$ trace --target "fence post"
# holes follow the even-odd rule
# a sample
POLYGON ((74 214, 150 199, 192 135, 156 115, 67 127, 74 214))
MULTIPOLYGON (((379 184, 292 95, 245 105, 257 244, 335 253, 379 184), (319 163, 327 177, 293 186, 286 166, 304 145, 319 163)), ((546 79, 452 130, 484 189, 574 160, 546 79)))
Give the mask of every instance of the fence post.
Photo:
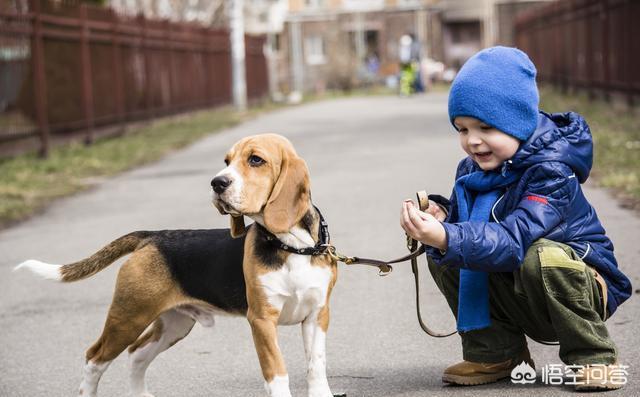
MULTIPOLYGON (((557 45, 554 45, 550 55, 551 62, 550 63, 551 67, 549 68, 551 75, 550 79, 555 87, 559 86, 561 82, 561 67, 558 59, 559 49, 557 45)), ((544 39, 549 40, 549 36, 557 38, 559 36, 560 26, 557 22, 552 20, 557 16, 554 14, 549 17, 551 24, 547 30, 547 34, 544 39)))
POLYGON ((149 42, 147 38, 148 34, 147 19, 143 14, 139 14, 139 18, 141 19, 142 35, 142 51, 144 59, 145 75, 145 108, 144 117, 147 119, 153 118, 155 114, 153 107, 153 105, 151 75, 151 58, 149 42))
POLYGON ((570 0, 570 4, 569 13, 567 17, 571 26, 572 40, 574 44, 572 47, 570 62, 573 70, 570 74, 569 85, 571 88, 571 93, 574 94, 578 91, 578 83, 576 77, 575 77, 579 69, 579 65, 578 61, 579 51, 580 50, 577 43, 579 42, 578 25, 575 21, 571 22, 571 18, 577 14, 578 7, 575 0, 570 0))
POLYGON ((559 61, 562 66, 562 73, 560 77, 561 82, 560 87, 562 93, 565 94, 569 91, 570 57, 569 51, 567 51, 567 42, 569 39, 569 25, 566 20, 566 7, 560 5, 560 3, 554 3, 555 8, 554 13, 558 19, 556 23, 560 26, 560 30, 562 37, 562 42, 557 44, 560 49, 560 56, 559 61))
POLYGON ((119 33, 119 17, 114 10, 112 13, 113 18, 112 35, 112 40, 113 52, 112 63, 114 78, 117 121, 124 130, 124 110, 125 106, 124 101, 124 89, 122 67, 122 57, 119 33))
POLYGON ((168 113, 175 113, 174 106, 176 94, 175 89, 176 85, 174 80, 173 53, 173 34, 172 25, 168 19, 165 23, 165 40, 164 55, 163 57, 169 66, 169 102, 166 108, 168 109, 168 113))
POLYGON ((41 144, 39 152, 39 157, 44 157, 48 156, 50 147, 50 137, 49 124, 47 112, 47 92, 45 71, 42 29, 40 0, 30 0, 31 7, 33 32, 32 33, 32 70, 34 81, 34 96, 36 111, 36 115, 41 144))
POLYGON ((245 66, 246 59, 245 50, 244 18, 243 14, 244 0, 232 0, 227 3, 230 9, 230 15, 229 19, 231 50, 232 80, 232 86, 233 102, 236 109, 242 111, 246 110, 247 102, 247 88, 245 66))
POLYGON ((208 71, 210 67, 211 55, 210 48, 211 50, 211 44, 208 38, 208 29, 203 27, 200 32, 202 37, 200 37, 202 48, 202 65, 203 77, 205 80, 205 84, 203 85, 202 98, 202 107, 209 107, 210 103, 210 96, 212 84, 212 76, 208 71))
POLYGON ((214 52, 213 40, 212 35, 209 29, 205 29, 203 32, 204 37, 203 38, 206 46, 205 51, 206 56, 205 59, 206 61, 204 70, 207 77, 207 89, 205 97, 206 99, 206 106, 208 107, 214 105, 214 96, 215 88, 213 71, 214 71, 213 65, 214 61, 214 52))
POLYGON ((638 71, 633 70, 633 57, 636 56, 637 51, 634 46, 635 39, 632 39, 632 25, 638 22, 633 19, 638 16, 632 13, 633 2, 631 0, 627 0, 624 4, 626 11, 625 13, 626 17, 626 23, 623 24, 624 33, 626 47, 624 52, 625 56, 625 81, 628 82, 626 89, 627 89, 627 101, 630 108, 634 107, 634 88, 632 84, 633 79, 632 75, 638 71))
MULTIPOLYGON (((594 86, 594 73, 593 73, 595 58, 593 42, 594 37, 593 29, 586 28, 586 33, 585 60, 586 76, 586 88, 588 96, 589 101, 593 101, 595 99, 594 86)), ((592 17, 590 13, 589 7, 585 7, 584 18, 584 22, 588 27, 590 24, 590 18, 592 17)))
POLYGON ((609 10, 607 0, 603 0, 600 4, 601 6, 600 13, 601 11, 602 27, 602 41, 603 45, 602 50, 602 57, 603 79, 601 92, 605 100, 609 102, 611 97, 610 92, 611 85, 610 76, 610 61, 609 54, 610 56, 609 33, 609 10))
POLYGON ((83 4, 80 6, 81 38, 80 42, 81 46, 81 63, 82 85, 82 99, 84 111, 85 123, 87 130, 87 135, 85 141, 86 145, 94 142, 94 114, 93 93, 90 50, 89 45, 89 30, 87 18, 87 6, 83 4))

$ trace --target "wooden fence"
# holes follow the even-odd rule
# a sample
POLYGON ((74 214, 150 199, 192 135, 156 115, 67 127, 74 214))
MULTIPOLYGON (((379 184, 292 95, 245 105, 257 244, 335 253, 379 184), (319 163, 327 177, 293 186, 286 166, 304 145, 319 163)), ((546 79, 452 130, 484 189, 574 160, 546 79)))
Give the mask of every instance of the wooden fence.
MULTIPOLYGON (((83 132, 88 143, 94 141, 96 127, 121 124, 201 108, 227 104, 232 101, 229 33, 225 30, 213 29, 196 25, 146 19, 142 16, 130 17, 119 15, 111 9, 66 2, 43 0, 30 0, 28 10, 0 9, 0 81, 12 82, 0 90, 0 145, 38 135, 41 154, 48 152, 52 135, 83 132)), ((263 51, 264 37, 245 36, 247 91, 250 99, 262 97, 268 93, 267 68, 263 51)))
POLYGON ((564 0, 554 2, 532 10, 518 18, 515 25, 517 46, 528 53, 537 67, 539 80, 551 83, 565 89, 579 89, 586 90, 591 98, 599 94, 607 99, 613 94, 624 96, 631 106, 640 95, 640 0, 564 0))

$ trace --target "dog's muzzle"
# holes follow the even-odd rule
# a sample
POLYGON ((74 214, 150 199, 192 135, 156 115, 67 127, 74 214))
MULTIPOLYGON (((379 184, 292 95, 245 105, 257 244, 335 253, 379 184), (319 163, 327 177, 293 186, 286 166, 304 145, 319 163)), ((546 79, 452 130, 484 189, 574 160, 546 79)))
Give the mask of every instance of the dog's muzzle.
POLYGON ((218 210, 222 215, 230 215, 237 216, 241 214, 239 211, 220 197, 220 194, 216 193, 212 188, 211 194, 212 198, 212 203, 218 210))
POLYGON ((231 205, 220 198, 219 195, 214 193, 213 196, 212 201, 213 205, 217 208, 222 215, 230 214, 231 215, 239 215, 240 213, 231 205))

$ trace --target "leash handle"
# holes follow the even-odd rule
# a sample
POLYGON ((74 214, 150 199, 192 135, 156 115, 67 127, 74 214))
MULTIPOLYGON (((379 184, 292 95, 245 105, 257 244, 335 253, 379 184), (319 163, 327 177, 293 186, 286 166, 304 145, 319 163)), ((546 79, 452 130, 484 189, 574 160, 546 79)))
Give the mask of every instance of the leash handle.
POLYGON ((420 210, 422 211, 426 211, 429 207, 429 201, 428 196, 425 190, 421 190, 416 193, 417 201, 420 210))

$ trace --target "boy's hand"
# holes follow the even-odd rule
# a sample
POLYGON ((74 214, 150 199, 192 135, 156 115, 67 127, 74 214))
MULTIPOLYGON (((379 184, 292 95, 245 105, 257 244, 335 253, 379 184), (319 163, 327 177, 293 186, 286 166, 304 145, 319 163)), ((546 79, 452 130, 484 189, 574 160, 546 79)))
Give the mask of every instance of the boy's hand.
MULTIPOLYGON (((415 205, 411 200, 406 200, 402 205, 400 221, 401 226, 410 237, 427 245, 435 247, 441 250, 446 250, 447 247, 446 234, 445 230, 441 223, 430 213, 426 213, 418 210, 415 205)), ((433 208, 438 206, 434 203, 433 208)))
POLYGON ((439 221, 441 221, 441 222, 445 220, 447 216, 446 212, 435 202, 431 200, 429 200, 429 206, 424 212, 430 214, 434 217, 439 221))

